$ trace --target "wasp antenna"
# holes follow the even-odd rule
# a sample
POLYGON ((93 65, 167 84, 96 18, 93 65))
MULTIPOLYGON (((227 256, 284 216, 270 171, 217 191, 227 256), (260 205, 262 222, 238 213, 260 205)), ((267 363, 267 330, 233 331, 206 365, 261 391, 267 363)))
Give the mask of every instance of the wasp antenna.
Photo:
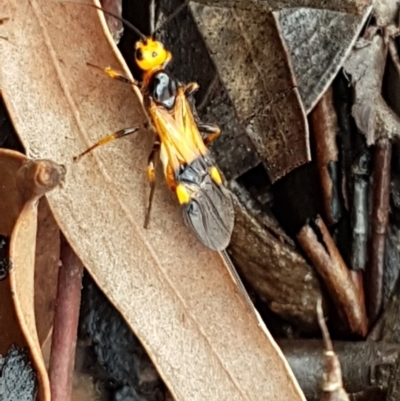
POLYGON ((150 34, 152 37, 155 30, 155 0, 151 0, 150 7, 150 34))
POLYGON ((101 7, 91 4, 84 3, 66 0, 60 0, 59 3, 64 3, 77 4, 79 5, 91 7, 97 9, 101 11, 105 14, 109 15, 121 21, 126 27, 130 29, 138 35, 142 40, 146 40, 146 36, 137 28, 131 23, 125 19, 119 16, 118 15, 105 10, 101 7))
POLYGON ((177 14, 181 11, 188 5, 189 1, 190 0, 185 0, 184 3, 183 3, 172 12, 163 22, 159 27, 152 32, 152 36, 155 37, 156 33, 158 32, 167 24, 173 19, 175 18, 177 14))

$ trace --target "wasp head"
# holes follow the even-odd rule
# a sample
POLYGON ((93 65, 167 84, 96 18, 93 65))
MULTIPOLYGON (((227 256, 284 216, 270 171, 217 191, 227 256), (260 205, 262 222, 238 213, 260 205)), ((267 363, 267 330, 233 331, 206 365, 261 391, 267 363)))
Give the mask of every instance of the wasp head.
POLYGON ((141 70, 146 72, 151 70, 163 68, 170 61, 172 57, 170 52, 165 49, 162 43, 150 37, 151 38, 146 38, 137 42, 135 46, 135 60, 137 64, 141 70))

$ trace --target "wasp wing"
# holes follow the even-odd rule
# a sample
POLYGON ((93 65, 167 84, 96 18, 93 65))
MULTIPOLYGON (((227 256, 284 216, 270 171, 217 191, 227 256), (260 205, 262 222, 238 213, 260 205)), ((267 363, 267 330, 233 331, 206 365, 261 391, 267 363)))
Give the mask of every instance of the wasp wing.
POLYGON ((234 213, 232 197, 229 191, 223 185, 219 185, 214 182, 208 172, 206 165, 205 159, 200 158, 182 171, 177 178, 177 181, 183 184, 187 188, 191 195, 190 202, 182 206, 185 222, 195 232, 202 243, 209 248, 218 251, 224 250, 229 244, 234 224, 234 213))

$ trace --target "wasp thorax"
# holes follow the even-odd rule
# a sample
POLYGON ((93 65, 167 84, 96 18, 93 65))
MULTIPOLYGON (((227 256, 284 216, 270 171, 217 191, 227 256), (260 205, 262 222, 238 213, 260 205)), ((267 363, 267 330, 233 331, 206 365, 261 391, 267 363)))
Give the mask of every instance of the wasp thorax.
POLYGON ((144 71, 148 71, 164 67, 168 63, 171 58, 171 53, 166 50, 161 42, 157 41, 152 38, 147 38, 144 40, 142 40, 136 43, 135 48, 135 60, 140 69, 144 71))

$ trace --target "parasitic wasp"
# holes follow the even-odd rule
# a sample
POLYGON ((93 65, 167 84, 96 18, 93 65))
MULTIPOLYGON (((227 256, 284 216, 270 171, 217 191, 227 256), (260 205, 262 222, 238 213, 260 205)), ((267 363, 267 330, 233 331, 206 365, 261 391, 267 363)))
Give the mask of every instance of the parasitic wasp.
MULTIPOLYGON (((144 128, 154 130, 156 138, 148 158, 147 175, 150 185, 149 201, 144 223, 145 229, 148 226, 155 186, 155 161, 159 153, 167 185, 176 195, 178 201, 182 208, 185 222, 194 231, 201 242, 212 250, 223 251, 229 244, 234 224, 234 210, 231 194, 225 186, 223 178, 211 156, 207 146, 219 136, 221 130, 217 126, 203 123, 193 111, 189 100, 199 88, 197 83, 182 84, 164 69, 172 59, 172 55, 155 36, 161 27, 154 29, 155 3, 151 1, 151 36, 145 36, 133 25, 122 18, 95 5, 63 1, 93 7, 120 20, 141 38, 136 42, 134 55, 135 61, 142 73, 142 81, 139 83, 110 68, 103 68, 87 63, 91 66, 100 69, 110 77, 123 82, 138 86, 143 96, 145 110, 149 120, 148 125, 122 129, 100 140, 79 155, 76 160, 98 147, 114 140, 134 133, 144 128)), ((173 18, 187 3, 183 3, 164 23, 173 18)))

